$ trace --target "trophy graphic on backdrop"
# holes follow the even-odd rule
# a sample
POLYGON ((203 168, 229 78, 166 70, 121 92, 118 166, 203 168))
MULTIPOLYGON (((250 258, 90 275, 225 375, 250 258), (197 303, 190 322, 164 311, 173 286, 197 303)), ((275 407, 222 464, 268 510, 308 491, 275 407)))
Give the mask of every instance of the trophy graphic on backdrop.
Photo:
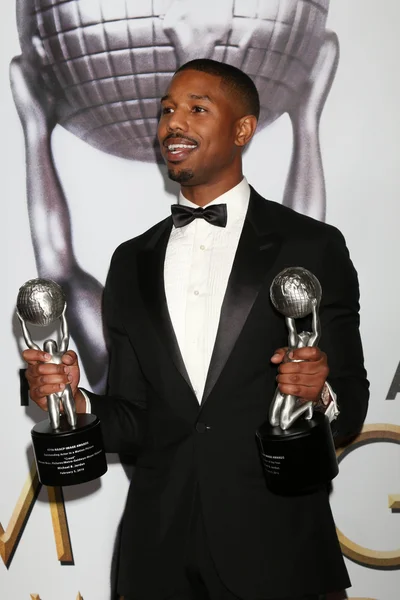
MULTIPOLYGON (((327 417, 321 412, 314 410, 313 402, 305 402, 293 395, 284 395, 277 388, 270 407, 269 418, 256 433, 267 484, 271 491, 284 494, 301 494, 328 483, 338 474, 338 467, 330 425, 327 417)), ((318 279, 309 271, 301 267, 286 268, 276 276, 271 284, 270 295, 274 307, 284 316, 289 333, 288 346, 285 361, 290 361, 289 354, 292 349, 315 346, 321 334, 318 310, 322 292, 318 279), (312 314, 312 331, 297 332, 295 321, 312 314)))
MULTIPOLYGON (((87 482, 103 475, 107 470, 107 466, 102 441, 99 418, 92 414, 76 414, 74 400, 71 388, 68 384, 64 390, 47 396, 49 418, 35 425, 31 433, 39 479, 42 484, 53 486, 65 486, 87 482), (63 414, 59 413, 63 408, 63 414)), ((67 321, 65 315, 67 305, 62 288, 54 281, 43 279, 28 280, 20 289, 17 298, 17 313, 21 326, 23 335, 28 348, 42 350, 31 338, 27 324, 45 327, 60 319, 61 329, 60 342, 50 339, 44 341, 43 350, 52 356, 50 362, 61 364, 63 355, 68 348, 69 336, 67 321)))
POLYGON ((69 202, 56 166, 51 141, 52 132, 57 123, 90 145, 107 153, 137 161, 162 162, 156 139, 159 103, 177 67, 194 58, 204 57, 226 62, 240 68, 252 77, 259 91, 261 101, 260 130, 286 113, 290 116, 293 132, 293 152, 282 204, 322 220, 325 216, 325 187, 319 137, 319 122, 338 66, 339 46, 336 34, 326 29, 330 1, 286 0, 244 2, 240 0, 223 0, 200 3, 196 0, 162 0, 158 2, 86 0, 16 0, 18 30, 22 54, 12 61, 10 71, 11 87, 25 135, 29 218, 38 275, 61 283, 68 294, 70 329, 91 387, 98 394, 104 390, 108 360, 101 319, 102 283, 83 268, 73 246, 73 221, 69 209, 69 202), (50 233, 57 223, 58 244, 50 233))

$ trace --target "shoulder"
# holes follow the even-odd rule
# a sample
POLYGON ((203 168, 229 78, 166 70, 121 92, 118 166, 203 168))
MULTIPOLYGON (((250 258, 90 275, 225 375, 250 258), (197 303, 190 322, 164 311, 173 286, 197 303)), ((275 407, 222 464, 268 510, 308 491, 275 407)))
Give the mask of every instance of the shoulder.
POLYGON ((173 220, 169 217, 153 226, 148 230, 141 234, 120 244, 116 249, 112 255, 107 275, 105 289, 107 294, 111 289, 120 289, 121 284, 126 285, 128 281, 134 285, 141 265, 145 264, 146 261, 139 261, 140 256, 146 257, 152 255, 145 252, 156 246, 157 242, 163 234, 167 235, 173 220))
POLYGON ((150 246, 152 246, 159 237, 171 223, 171 218, 167 217, 150 228, 141 234, 122 243, 117 247, 112 256, 111 263, 120 260, 122 260, 127 257, 132 258, 132 255, 136 254, 150 246))
POLYGON ((257 218, 259 218, 284 239, 291 239, 292 241, 305 239, 312 241, 336 242, 340 244, 344 244, 344 238, 339 229, 332 225, 325 223, 306 215, 299 213, 288 207, 264 198, 253 188, 251 188, 251 204, 253 205, 254 211, 258 213, 257 218))

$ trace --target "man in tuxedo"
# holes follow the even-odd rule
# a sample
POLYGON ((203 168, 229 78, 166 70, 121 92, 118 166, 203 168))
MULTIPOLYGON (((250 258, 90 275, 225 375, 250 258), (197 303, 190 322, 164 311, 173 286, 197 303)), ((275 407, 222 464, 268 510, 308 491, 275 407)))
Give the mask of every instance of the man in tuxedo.
POLYGON ((44 364, 50 356, 35 350, 24 351, 32 399, 45 408, 46 396, 71 384, 78 412, 93 411, 101 420, 106 451, 136 455, 136 466, 124 513, 119 558, 118 591, 127 600, 219 600, 318 599, 328 592, 342 590, 349 585, 330 509, 327 488, 292 498, 272 494, 266 487, 254 432, 266 419, 277 381, 282 394, 293 394, 328 409, 335 439, 340 443, 355 434, 362 426, 368 402, 368 389, 359 334, 357 277, 340 231, 263 198, 242 177, 242 152, 255 132, 260 104, 254 83, 240 70, 222 63, 203 59, 184 64, 176 73, 162 101, 158 135, 170 178, 181 183, 181 194, 171 216, 138 237, 121 245, 113 256, 104 294, 104 316, 110 340, 109 392, 104 397, 79 389, 79 365, 74 351, 66 353, 63 365, 44 364), (283 268, 298 265, 307 268, 319 278, 323 292, 320 310, 322 333, 320 348, 296 349, 291 357, 302 362, 283 362, 287 332, 283 317, 274 310, 268 296, 272 280, 283 268))

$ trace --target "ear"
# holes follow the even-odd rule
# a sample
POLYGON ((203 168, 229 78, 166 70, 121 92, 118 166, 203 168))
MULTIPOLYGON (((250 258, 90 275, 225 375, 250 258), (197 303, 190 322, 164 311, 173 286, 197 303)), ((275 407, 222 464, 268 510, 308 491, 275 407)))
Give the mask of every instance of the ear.
POLYGON ((256 130, 257 126, 257 120, 255 116, 251 115, 247 115, 239 119, 237 123, 237 131, 236 133, 235 144, 240 147, 243 147, 249 143, 253 136, 256 130))

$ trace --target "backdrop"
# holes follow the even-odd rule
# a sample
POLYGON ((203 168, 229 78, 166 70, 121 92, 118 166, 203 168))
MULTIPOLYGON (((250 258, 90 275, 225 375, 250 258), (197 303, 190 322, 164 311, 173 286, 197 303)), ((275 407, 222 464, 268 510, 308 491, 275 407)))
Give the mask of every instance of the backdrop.
MULTIPOLYGON (((1 180, 3 203, 0 244, 3 282, 0 304, 2 340, 2 385, 0 452, 0 592, 8 600, 109 600, 113 548, 128 486, 127 474, 115 456, 109 456, 109 471, 99 482, 63 489, 41 488, 34 471, 29 429, 44 416, 36 407, 21 407, 22 341, 14 310, 19 287, 28 279, 42 275, 59 280, 73 297, 69 318, 73 335, 71 346, 79 352, 84 365, 83 383, 94 389, 102 389, 106 362, 98 305, 112 252, 121 241, 140 233, 167 215, 177 189, 167 181, 154 145, 158 101, 176 65, 199 54, 238 64, 253 76, 260 91, 263 109, 260 128, 245 156, 245 176, 262 195, 338 226, 345 236, 360 279, 362 334, 371 388, 371 402, 366 425, 359 439, 340 456, 340 474, 334 483, 332 506, 353 585, 348 597, 381 600, 398 600, 400 587, 400 353, 398 349, 398 210, 400 121, 397 101, 400 90, 398 72, 400 6, 396 0, 387 0, 382 4, 369 0, 263 0, 203 0, 200 7, 190 0, 152 1, 136 0, 34 0, 5 4, 1 9, 1 180), (24 59, 13 63, 11 92, 8 64, 23 51, 24 59)), ((36 330, 36 341, 45 334, 36 330)))

